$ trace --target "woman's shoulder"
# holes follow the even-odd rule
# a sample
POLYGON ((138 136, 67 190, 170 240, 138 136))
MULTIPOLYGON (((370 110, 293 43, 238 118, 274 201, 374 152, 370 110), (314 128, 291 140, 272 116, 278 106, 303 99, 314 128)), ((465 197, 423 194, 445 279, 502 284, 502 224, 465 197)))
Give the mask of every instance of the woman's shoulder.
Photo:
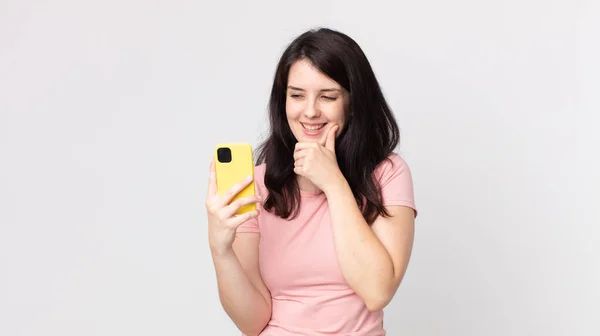
POLYGON ((266 170, 266 163, 262 163, 254 166, 254 176, 257 177, 261 177, 261 179, 264 178, 266 170))
POLYGON ((415 205, 414 190, 411 170, 402 156, 393 152, 384 160, 379 165, 376 172, 379 184, 381 188, 383 202, 385 206, 394 205, 399 205, 411 207, 415 210, 415 215, 417 214, 415 205))
POLYGON ((375 175, 380 179, 386 175, 392 174, 395 172, 407 171, 406 172, 410 173, 410 169, 407 163, 401 155, 392 151, 387 157, 378 164, 375 170, 375 175))

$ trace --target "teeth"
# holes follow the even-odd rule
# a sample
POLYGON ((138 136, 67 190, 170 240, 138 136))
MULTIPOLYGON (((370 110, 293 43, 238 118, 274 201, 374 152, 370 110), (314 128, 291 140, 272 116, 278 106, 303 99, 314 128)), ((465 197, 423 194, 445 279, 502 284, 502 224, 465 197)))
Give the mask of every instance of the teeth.
POLYGON ((310 125, 302 124, 303 127, 308 130, 315 131, 320 129, 324 127, 325 125, 326 124, 316 125, 314 126, 310 125))

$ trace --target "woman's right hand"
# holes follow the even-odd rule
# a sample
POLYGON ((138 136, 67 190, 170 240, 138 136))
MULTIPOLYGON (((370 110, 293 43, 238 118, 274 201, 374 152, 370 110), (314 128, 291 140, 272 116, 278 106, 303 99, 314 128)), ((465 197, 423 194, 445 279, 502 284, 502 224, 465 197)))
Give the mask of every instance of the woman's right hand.
POLYGON ((250 219, 255 217, 259 214, 256 210, 245 213, 241 215, 236 215, 237 210, 241 207, 248 204, 256 203, 260 201, 260 196, 249 196, 241 198, 231 202, 232 199, 252 182, 251 176, 237 183, 222 195, 218 195, 217 188, 214 160, 211 160, 208 193, 206 200, 206 207, 208 218, 209 245, 213 254, 219 255, 223 255, 232 250, 232 246, 238 226, 250 219))

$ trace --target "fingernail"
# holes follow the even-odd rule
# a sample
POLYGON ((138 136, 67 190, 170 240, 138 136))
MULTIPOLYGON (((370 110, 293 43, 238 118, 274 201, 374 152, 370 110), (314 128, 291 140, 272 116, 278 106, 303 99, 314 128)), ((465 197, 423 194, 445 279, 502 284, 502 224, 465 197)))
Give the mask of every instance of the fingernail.
POLYGON ((251 181, 253 177, 251 176, 253 175, 248 175, 246 178, 247 181, 251 181))

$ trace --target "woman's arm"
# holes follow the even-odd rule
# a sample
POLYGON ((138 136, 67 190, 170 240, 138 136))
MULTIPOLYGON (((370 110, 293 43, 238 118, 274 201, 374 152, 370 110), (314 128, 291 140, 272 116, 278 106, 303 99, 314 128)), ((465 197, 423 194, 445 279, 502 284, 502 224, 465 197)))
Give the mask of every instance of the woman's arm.
POLYGON ((216 272, 220 299, 225 311, 240 330, 248 336, 256 336, 265 328, 271 317, 271 296, 260 275, 258 259, 259 233, 238 233, 233 244, 233 249, 221 255, 213 253, 212 256, 216 272))
POLYGON ((398 288, 407 268, 412 250, 414 234, 414 210, 409 207, 401 206, 393 206, 387 207, 391 217, 378 217, 370 228, 365 220, 358 206, 347 181, 342 176, 332 183, 324 191, 328 200, 335 247, 342 273, 350 286, 364 301, 369 311, 377 311, 382 309, 390 302, 398 288))
POLYGON ((295 147, 294 158, 294 172, 308 179, 325 193, 328 201, 335 248, 342 273, 350 287, 364 300, 368 310, 375 311, 383 309, 392 299, 405 273, 412 249, 414 233, 414 224, 415 214, 414 209, 404 205, 412 204, 412 183, 409 170, 401 164, 386 177, 385 194, 400 198, 390 200, 399 205, 386 207, 392 217, 386 218, 379 216, 371 226, 366 223, 349 186, 338 166, 335 153, 335 143, 338 125, 330 127, 323 143, 307 142, 298 142, 295 147))

